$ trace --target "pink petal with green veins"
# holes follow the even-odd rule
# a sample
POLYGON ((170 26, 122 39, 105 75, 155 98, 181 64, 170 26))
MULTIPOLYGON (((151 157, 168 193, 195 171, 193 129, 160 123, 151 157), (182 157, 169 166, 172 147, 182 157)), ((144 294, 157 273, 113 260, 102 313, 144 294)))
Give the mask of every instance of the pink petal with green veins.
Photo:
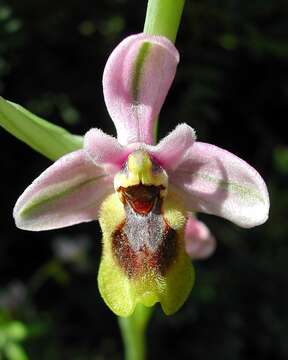
POLYGON ((177 50, 172 43, 165 37, 142 34, 137 34, 129 37, 122 41, 115 49, 110 56, 106 64, 103 77, 103 86, 105 102, 109 113, 116 127, 118 140, 121 144, 126 145, 130 143, 139 142, 150 144, 154 144, 154 130, 158 116, 167 94, 175 75, 177 65, 179 61, 179 55, 177 50))
POLYGON ((186 225, 184 236, 186 252, 191 258, 196 260, 205 259, 212 255, 214 252, 216 247, 216 243, 215 239, 206 225, 202 222, 198 220, 193 216, 189 214, 186 225))
POLYGON ((196 135, 194 130, 186 124, 180 124, 169 134, 160 141, 160 143, 155 146, 148 146, 149 153, 156 158, 160 165, 166 170, 171 169, 175 169, 179 163, 179 162, 183 161, 186 151, 190 149, 196 139, 196 135))
POLYGON ((174 172, 168 173, 170 183, 177 187, 183 198, 189 211, 197 211, 216 215, 227 219, 242 227, 247 228, 262 224, 267 220, 269 209, 269 198, 267 189, 265 184, 258 172, 244 161, 229 152, 215 146, 199 142, 196 142, 187 153, 181 164, 177 168, 174 172))
POLYGON ((104 197, 113 191, 111 178, 104 173, 103 169, 97 166, 91 161, 83 150, 79 150, 64 156, 58 160, 39 176, 24 192, 18 200, 14 208, 14 216, 17 226, 22 229, 35 231, 46 230, 64 227, 79 223, 97 219, 98 215, 98 210, 104 197))

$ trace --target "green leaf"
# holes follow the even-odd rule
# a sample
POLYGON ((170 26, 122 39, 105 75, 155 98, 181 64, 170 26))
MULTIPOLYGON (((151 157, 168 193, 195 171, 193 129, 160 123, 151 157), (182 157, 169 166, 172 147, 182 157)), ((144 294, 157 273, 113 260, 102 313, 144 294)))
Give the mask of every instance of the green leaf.
POLYGON ((0 96, 0 124, 3 128, 35 150, 52 160, 55 160, 67 153, 80 149, 83 145, 83 137, 71 134, 63 128, 55 125, 33 114, 19 105, 6 100, 0 96))

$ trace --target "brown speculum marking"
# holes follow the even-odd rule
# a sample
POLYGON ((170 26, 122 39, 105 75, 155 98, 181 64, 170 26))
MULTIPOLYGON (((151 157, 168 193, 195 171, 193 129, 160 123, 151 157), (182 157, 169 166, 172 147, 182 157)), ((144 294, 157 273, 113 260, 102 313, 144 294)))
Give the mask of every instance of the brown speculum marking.
POLYGON ((136 185, 125 188, 120 188, 126 213, 126 220, 112 233, 112 247, 113 253, 119 265, 129 277, 136 277, 140 275, 152 270, 164 276, 177 255, 177 236, 176 231, 171 228, 164 219, 162 212, 162 200, 159 195, 162 187, 152 186, 136 185))

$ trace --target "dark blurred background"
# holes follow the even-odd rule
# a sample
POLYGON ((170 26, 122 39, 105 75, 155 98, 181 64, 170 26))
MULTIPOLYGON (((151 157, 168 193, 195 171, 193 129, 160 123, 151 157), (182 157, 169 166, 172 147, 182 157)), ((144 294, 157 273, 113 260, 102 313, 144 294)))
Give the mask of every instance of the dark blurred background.
MULTIPOLYGON (((219 241, 215 255, 207 261, 195 262, 197 277, 195 288, 183 308, 175 316, 165 317, 158 306, 148 330, 148 345, 149 359, 238 360, 246 359, 277 360, 288 358, 287 264, 288 260, 288 140, 286 129, 288 111, 288 8, 287 0, 187 0, 177 43, 181 59, 176 79, 161 113, 159 135, 163 136, 180 122, 186 122, 195 128, 200 140, 218 145, 245 159, 259 171, 267 182, 272 202, 270 220, 259 228, 243 230, 224 220, 210 216, 201 216, 219 241)), ((51 163, 0 128, 1 179, 0 236, 0 358, 11 360, 79 360, 122 359, 122 344, 115 317, 104 304, 98 292, 96 279, 101 249, 100 229, 97 223, 84 224, 56 231, 33 233, 16 229, 12 217, 12 210, 16 200, 29 183, 51 163)), ((92 1, 86 0, 0 0, 0 96, 21 104, 37 114, 78 134, 83 134, 92 127, 100 127, 109 134, 116 134, 104 105, 101 84, 102 73, 108 55, 120 40, 129 34, 142 31, 147 1, 119 0, 92 1)))

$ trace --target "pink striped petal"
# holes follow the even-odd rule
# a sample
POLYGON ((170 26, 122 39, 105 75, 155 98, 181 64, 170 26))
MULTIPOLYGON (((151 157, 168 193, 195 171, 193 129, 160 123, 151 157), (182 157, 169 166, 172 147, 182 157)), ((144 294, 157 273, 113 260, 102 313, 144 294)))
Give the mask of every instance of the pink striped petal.
POLYGON ((184 238, 186 251, 191 258, 195 260, 201 259, 205 259, 211 256, 214 252, 216 248, 216 242, 210 231, 206 225, 202 222, 198 220, 193 216, 189 215, 186 225, 185 230, 184 238))
POLYGON ((38 177, 24 192, 20 197, 15 205, 13 214, 18 227, 22 229, 35 231, 46 230, 64 227, 79 223, 97 219, 99 207, 103 199, 108 193, 113 191, 112 184, 112 180, 104 173, 102 169, 94 165, 83 150, 79 150, 68 154, 59 159, 38 177))
POLYGON ((196 135, 194 130, 186 124, 180 124, 169 134, 160 141, 160 143, 155 146, 148 147, 150 154, 154 156, 157 160, 161 166, 167 170, 176 168, 179 162, 183 161, 186 151, 190 149, 196 139, 196 135))
POLYGON ((106 134, 100 129, 91 129, 85 134, 84 141, 84 148, 93 162, 97 165, 105 168, 107 172, 113 174, 117 171, 119 171, 131 151, 124 147, 118 142, 116 138, 106 134))
POLYGON ((166 38, 159 36, 154 36, 140 33, 142 34, 133 35, 122 41, 114 50, 107 61, 103 76, 103 86, 105 102, 109 113, 117 129, 117 136, 120 143, 126 145, 130 143, 139 142, 149 144, 154 144, 154 128, 161 108, 175 75, 177 65, 179 61, 179 55, 177 50, 172 43, 166 38))
POLYGON ((244 161, 229 152, 212 145, 199 142, 196 142, 191 148, 183 161, 174 172, 170 174, 170 182, 174 184, 182 194, 184 200, 189 210, 202 212, 217 215, 227 219, 240 226, 247 228, 262 224, 267 220, 269 209, 269 198, 267 189, 265 184, 258 172, 244 161))

